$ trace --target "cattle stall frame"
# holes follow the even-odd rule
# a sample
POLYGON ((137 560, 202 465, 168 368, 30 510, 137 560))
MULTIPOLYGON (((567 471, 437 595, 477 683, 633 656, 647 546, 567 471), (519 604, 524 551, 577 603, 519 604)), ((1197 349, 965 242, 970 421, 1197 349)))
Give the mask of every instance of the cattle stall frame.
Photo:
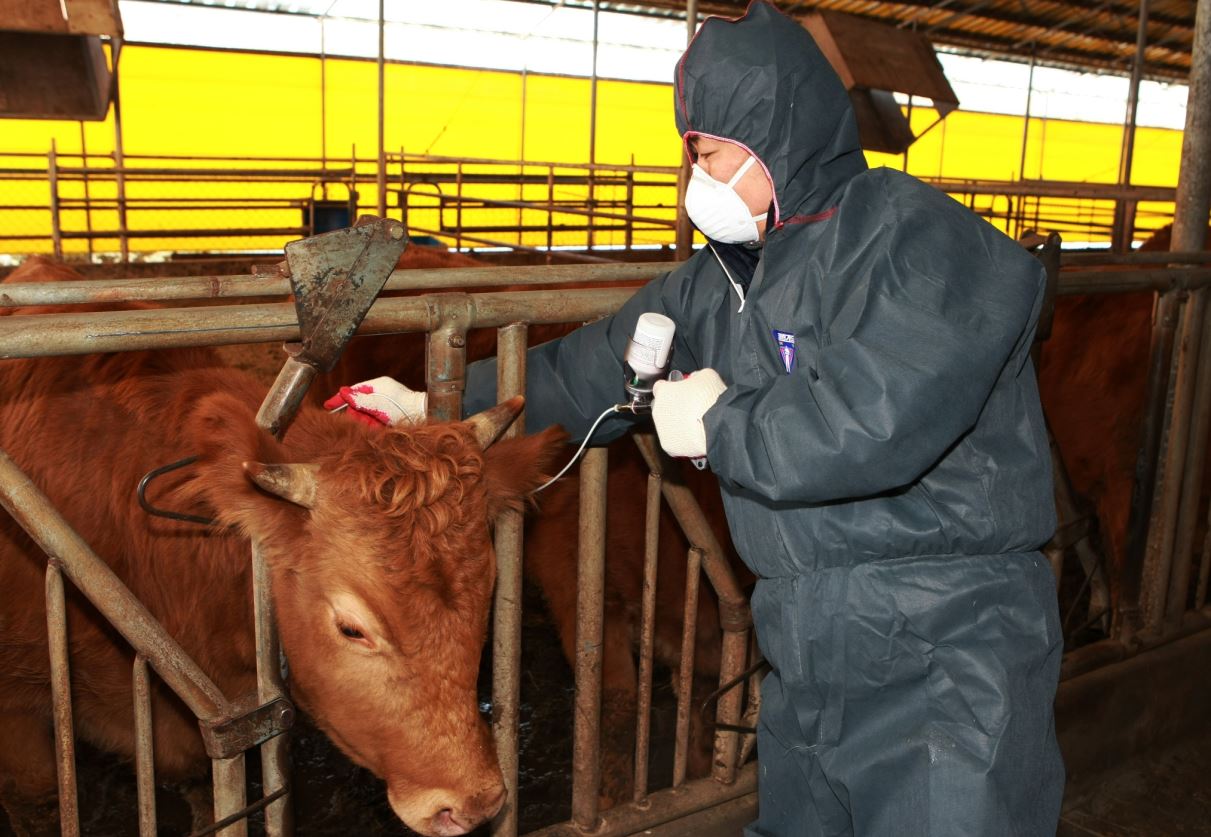
MULTIPOLYGON (((507 294, 485 294, 476 307, 468 294, 442 294, 420 299, 427 321, 413 330, 428 330, 429 336, 428 378, 432 412, 435 418, 458 416, 462 373, 465 368, 465 336, 468 328, 481 325, 498 325, 500 329, 502 364, 502 394, 513 388, 524 388, 524 325, 516 321, 527 316, 507 294), (489 312, 484 316, 476 317, 477 310, 489 312)), ((520 626, 520 597, 516 594, 520 581, 520 517, 510 520, 507 515, 497 530, 498 556, 502 569, 500 586, 497 591, 497 632, 496 649, 498 694, 505 693, 495 700, 498 718, 496 725, 503 761, 512 763, 510 787, 516 788, 516 730, 517 708, 516 686, 520 644, 507 638, 513 633, 510 626, 520 626)), ((724 661, 721 678, 732 681, 744 666, 749 645, 747 603, 701 513, 688 493, 673 501, 684 510, 678 518, 696 512, 700 527, 706 534, 687 532, 691 542, 691 566, 705 565, 709 579, 723 586, 721 599, 726 606, 724 661)), ((571 292, 581 304, 567 305, 569 293, 546 294, 552 307, 564 310, 530 320, 536 322, 583 321, 612 312, 630 295, 628 290, 571 292)), ((82 550, 75 554, 56 547, 54 541, 42 536, 40 540, 48 554, 56 556, 48 572, 51 579, 59 579, 59 564, 69 567, 69 575, 88 599, 105 598, 110 588, 100 589, 91 581, 91 572, 77 570, 80 565, 105 571, 104 564, 81 543, 82 550)), ((740 693, 734 692, 719 702, 718 715, 722 728, 717 737, 717 750, 729 755, 715 759, 714 776, 729 784, 736 775, 737 732, 733 729, 740 720, 740 693)), ((688 742, 689 694, 684 692, 679 702, 678 740, 676 747, 678 805, 671 809, 673 813, 698 800, 713 800, 716 795, 708 792, 712 783, 710 779, 684 785, 686 752, 688 742)), ((156 646, 172 642, 147 614, 148 629, 154 637, 153 647, 146 648, 139 629, 124 633, 139 652, 135 663, 136 696, 146 692, 146 664, 149 659, 158 670, 175 671, 173 659, 165 657, 156 646)), ((611 819, 624 829, 640 828, 653 819, 652 806, 646 794, 646 724, 640 719, 641 757, 637 759, 637 801, 629 818, 622 818, 622 806, 611 811, 611 819)), ((599 468, 600 480, 583 482, 582 504, 600 507, 595 526, 591 514, 582 529, 587 533, 581 543, 600 543, 604 517, 604 450, 591 452, 587 469, 599 468)), ((596 821, 599 778, 590 771, 578 767, 574 784, 574 821, 586 828, 596 821)), ((216 817, 229 815, 237 806, 226 801, 243 792, 242 764, 235 771, 215 767, 216 817)), ((578 707, 600 706, 601 650, 599 646, 596 651, 582 654, 577 666, 593 683, 578 690, 578 707)), ((70 748, 63 751, 60 759, 65 775, 61 796, 65 833, 77 833, 78 827, 74 818, 74 770, 70 748)), ((187 686, 196 680, 208 684, 208 690, 217 691, 195 667, 186 666, 186 686, 178 684, 179 676, 165 676, 166 681, 204 721, 217 714, 225 716, 233 714, 203 706, 200 712, 190 697, 187 686)), ((113 350, 235 342, 248 342, 246 333, 243 338, 233 341, 209 341, 202 339, 131 341, 119 338, 115 344, 101 338, 113 350)), ((641 689, 640 712, 646 715, 650 706, 652 655, 652 635, 653 601, 646 609, 647 618, 643 632, 648 637, 642 667, 648 678, 646 688, 641 689)), ((584 753, 599 751, 599 722, 595 720, 578 724, 575 731, 576 751, 582 755, 579 761, 585 763, 584 753)), ((582 634, 600 630, 602 601, 599 593, 583 597, 586 604, 596 607, 596 617, 590 616, 590 606, 581 607, 578 630, 582 634)), ((271 632, 258 635, 258 655, 264 672, 271 672, 277 665, 276 645, 271 632)), ((5 354, 9 357, 70 353, 70 345, 27 344, 28 350, 5 354)), ((150 740, 140 735, 141 748, 136 767, 137 776, 150 777, 150 740)), ((31 496, 27 494, 11 501, 15 517, 29 529, 43 530, 34 520, 18 515, 17 509, 36 505, 31 496)), ((56 712, 66 720, 64 727, 70 729, 69 691, 61 690, 55 700, 56 712)), ((258 628, 268 627, 272 622, 268 598, 263 598, 257 611, 258 628)), ((511 805, 506 821, 497 825, 497 833, 516 833, 516 807, 511 805)), ((140 819, 144 833, 154 833, 154 814, 141 804, 140 819)), ((155 309, 161 328, 145 320, 133 329, 163 332, 165 309, 155 309)), ((74 318, 74 323, 89 333, 90 323, 97 315, 83 314, 50 315, 74 318)), ((654 572, 655 528, 650 524, 646 538, 649 544, 648 572, 654 572)), ((755 786, 755 773, 751 769, 743 773, 744 780, 734 790, 740 793, 751 791, 755 786)), ((396 332, 409 324, 396 322, 389 316, 378 322, 378 327, 396 332)), ((603 566, 604 550, 595 559, 582 547, 582 561, 595 563, 599 575, 603 566)), ((136 710, 139 729, 146 729, 146 706, 139 700, 136 710)), ((654 442, 647 438, 644 450, 651 463, 657 462, 654 442)), ((634 276, 635 269, 624 269, 606 277, 613 281, 634 276)), ((222 315, 234 313, 235 308, 213 310, 230 328, 233 319, 222 315)), ((270 828, 270 833, 288 833, 282 824, 283 811, 270 828)), ((282 328, 283 318, 271 314, 267 317, 269 329, 282 328)), ((693 637, 696 612, 691 614, 684 631, 686 637, 693 637)), ((278 737, 264 743, 266 747, 284 748, 284 738, 278 737)), ((64 537, 74 537, 59 518, 54 531, 68 532, 64 537)), ((227 834, 242 834, 242 823, 223 830, 227 834)), ((58 640, 51 645, 64 660, 67 654, 58 640)), ((273 678, 267 675, 260 678, 262 687, 273 688, 273 678)), ((125 618, 120 612, 109 612, 112 621, 122 623, 125 618)), ((218 696, 211 700, 224 710, 231 707, 218 696)), ((588 718, 599 710, 578 711, 578 718, 588 718)), ((298 328, 296 323, 283 339, 297 337, 298 328)), ((274 788, 276 782, 266 775, 267 792, 274 788)), ((263 564, 254 574, 264 580, 263 564)), ((50 612, 62 612, 62 605, 53 605, 50 612)), ((403 316, 420 314, 415 306, 403 316)), ((284 789, 284 781, 278 776, 278 792, 284 789)), ((194 334, 204 334, 210 328, 202 326, 194 334)), ((271 795, 262 802, 273 803, 275 798, 271 795)), ((131 331, 125 326, 120 329, 130 337, 131 331)), ((61 635, 61 629, 51 631, 56 638, 61 635)), ((179 334, 190 335, 187 325, 179 334)), ((6 318, 6 325, 21 318, 6 318)), ((254 543, 254 559, 260 555, 254 543)), ((60 735, 60 739, 69 742, 71 737, 60 735)), ((123 591, 127 599, 133 600, 128 591, 123 591)), ((655 485, 660 485, 659 477, 654 475, 655 485)), ((92 331, 92 339, 102 336, 92 331)), ((117 584, 116 578, 110 578, 110 584, 117 584)), ((558 271, 541 271, 548 275, 558 271)), ((177 649, 177 656, 185 656, 177 649)))
MULTIPOLYGON (((501 398, 524 390, 525 323, 583 321, 614 312, 634 289, 607 288, 556 292, 450 293, 378 300, 359 329, 362 335, 424 330, 430 334, 427 377, 435 415, 457 416, 465 358, 465 332, 470 327, 497 327, 501 398)), ((39 316, 35 325, 19 315, 0 320, 0 358, 168 347, 287 341, 299 338, 298 324, 290 303, 259 303, 235 306, 39 316)), ((574 734, 581 757, 574 785, 573 827, 598 833, 625 833, 706 808, 754 790, 756 777, 753 765, 716 764, 716 772, 736 777, 730 785, 717 776, 643 796, 646 775, 636 775, 636 802, 610 809, 603 820, 597 810, 594 765, 585 763, 597 745, 592 724, 574 734)), ((516 799, 516 757, 517 689, 520 611, 520 519, 503 519, 497 527, 498 575, 494 670, 495 731, 510 793, 516 799)), ((70 304, 103 299, 221 298, 282 294, 287 289, 280 277, 253 275, 212 282, 206 277, 187 279, 5 285, 0 305, 70 304)), ((472 287, 564 281, 613 282, 649 277, 672 266, 666 265, 597 265, 514 269, 476 268, 396 273, 387 287, 472 287)), ((1208 253, 1146 255, 1117 260, 1139 267, 1109 274, 1090 270, 1065 273, 1060 279, 1060 294, 1149 290, 1180 296, 1211 283, 1211 269, 1152 269, 1150 264, 1207 263, 1208 253)), ((1193 609, 1155 633, 1113 637, 1066 654, 1065 678, 1210 626, 1206 601, 1208 550, 1203 550, 1193 609)), ((649 505, 662 496, 672 505, 677 490, 665 476, 651 437, 639 440, 652 471, 648 485, 649 505)), ((138 658, 132 676, 144 683, 149 660, 166 680, 184 676, 164 647, 156 644, 138 658)), ((15 517, 37 507, 15 473, 3 470, 4 503, 15 517)), ((73 568, 73 550, 54 542, 47 583, 52 602, 56 600, 60 568, 73 568)), ((649 604, 646 583, 640 669, 651 676, 649 604)), ((600 690, 600 653, 579 643, 586 675, 600 690)), ((600 627, 600 596, 595 607, 577 617, 587 636, 600 627)), ((709 567, 711 548, 691 535, 690 567, 700 561, 709 567)), ((513 836, 517 827, 515 806, 509 806, 493 832, 513 836)), ((605 499, 595 476, 581 499, 591 511, 605 499)), ((578 706, 593 713, 593 684, 578 684, 578 706)), ((604 475, 605 449, 590 452, 586 470, 604 475)), ((599 572, 601 557, 582 547, 584 575, 599 572)), ((590 513, 582 520, 587 539, 597 538, 600 514, 590 513)), ((736 627, 748 617, 742 610, 723 621, 736 627)), ((650 680, 646 695, 641 682, 640 713, 650 705, 650 680)), ((733 643, 742 661, 748 650, 746 641, 733 643)), ((276 664, 276 654, 267 642, 264 654, 276 664)), ((268 611, 258 611, 258 623, 270 622, 268 611)), ((188 691, 203 681, 187 680, 181 687, 188 691)), ((639 742, 647 739, 640 719, 639 742)), ((116 603, 130 604, 116 591, 116 603)), ((649 525, 644 541, 655 539, 649 525)), ((228 801, 225 812, 239 807, 228 801)), ((646 760, 636 758, 637 772, 646 760)), ((756 714, 752 702, 745 715, 756 714)), ((564 825, 539 833, 556 833, 564 825)), ((240 833, 237 825, 224 833, 240 833)))

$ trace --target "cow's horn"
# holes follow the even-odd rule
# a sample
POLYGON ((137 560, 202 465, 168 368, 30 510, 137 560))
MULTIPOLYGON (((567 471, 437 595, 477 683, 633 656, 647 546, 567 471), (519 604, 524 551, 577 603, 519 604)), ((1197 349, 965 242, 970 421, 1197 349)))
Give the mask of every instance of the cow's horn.
POLYGON ((486 449, 497 440, 519 414, 524 406, 524 396, 516 396, 511 399, 466 419, 464 423, 472 429, 481 449, 486 449))
POLYGON ((269 492, 308 509, 313 508, 316 500, 318 483, 316 478, 320 467, 315 464, 266 464, 258 462, 246 462, 242 465, 250 477, 258 486, 269 492))

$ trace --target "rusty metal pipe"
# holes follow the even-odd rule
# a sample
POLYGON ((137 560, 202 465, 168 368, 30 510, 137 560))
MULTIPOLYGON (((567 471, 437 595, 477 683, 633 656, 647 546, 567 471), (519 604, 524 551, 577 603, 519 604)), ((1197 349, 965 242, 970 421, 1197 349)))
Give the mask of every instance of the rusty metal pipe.
MULTIPOLYGON (((215 822, 240 811, 246 806, 245 755, 241 753, 230 758, 212 759, 212 778, 214 813, 215 822)), ((243 818, 217 832, 218 837, 247 837, 248 832, 247 818, 243 818)))
MULTIPOLYGON (((713 752, 712 775, 720 783, 729 784, 734 781, 739 764, 740 737, 738 732, 725 727, 738 725, 741 717, 743 694, 738 687, 720 696, 717 706, 716 717, 722 728, 716 729, 713 752)), ((749 639, 749 630, 724 629, 720 671, 720 685, 730 682, 745 669, 749 639)))
POLYGON ((649 473, 647 484, 645 523, 645 539, 637 697, 637 708, 634 800, 638 802, 647 796, 649 766, 652 689, 655 631, 655 618, 661 501, 661 476, 649 473))
POLYGON ((606 533, 606 486, 608 465, 607 448, 591 448, 585 454, 580 471, 580 501, 575 680, 576 681, 573 762, 572 822, 583 831, 594 831, 599 821, 599 794, 601 779, 601 753, 600 730, 602 693, 604 582, 604 568, 606 533))
MULTIPOLYGON (((709 778, 688 781, 679 788, 669 788, 652 793, 641 803, 632 802, 613 807, 604 813, 592 837, 620 837, 637 834, 696 812, 709 809, 757 791, 757 764, 749 764, 739 771, 735 783, 723 786, 709 778)), ((569 837, 568 825, 560 824, 532 832, 526 837, 569 837)))
MULTIPOLYGON (((251 549, 258 699, 261 705, 284 696, 286 691, 282 678, 281 650, 271 592, 271 576, 264 552, 259 542, 253 539, 251 549)), ((268 796, 290 784, 291 768, 289 750, 289 732, 283 732, 260 745, 263 796, 268 796)), ((291 796, 287 793, 269 804, 265 810, 265 827, 268 837, 288 837, 294 830, 291 796)))
POLYGON ((134 704, 135 736, 135 765, 140 837, 156 837, 157 819, 155 799, 154 742, 150 674, 147 658, 136 654, 132 673, 134 704))
POLYGON ((1205 287, 1211 283, 1211 270, 1204 268, 1180 270, 1157 267, 1117 271, 1084 270, 1080 271, 1063 271, 1060 275, 1057 290, 1058 295, 1083 295, 1095 293, 1121 293, 1153 290, 1158 292, 1205 287))
MULTIPOLYGON (((0 319, 0 358, 27 357, 194 346, 297 341, 301 337, 294 306, 287 303, 5 317, 0 319)), ((634 287, 540 292, 512 292, 469 295, 473 310, 467 327, 495 327, 513 322, 548 323, 585 321, 612 313, 636 291, 634 287)), ((434 330, 442 325, 434 320, 436 304, 431 296, 379 299, 370 310, 357 332, 361 335, 434 330)))
MULTIPOLYGON (((523 589, 523 517, 519 512, 507 511, 496 520, 495 543, 497 574, 493 614, 493 729, 498 757, 508 795, 507 803, 492 824, 493 837, 515 837, 518 830, 519 801, 518 797, 520 690, 523 589)), ((500 401, 525 393, 527 332, 526 324, 513 324, 499 329, 497 340, 498 371, 497 392, 500 401)), ((520 436, 525 425, 524 411, 504 434, 505 438, 520 436)))
POLYGON ((683 607, 682 637, 678 668, 678 687, 672 787, 676 788, 684 784, 686 777, 693 692, 699 585, 704 551, 692 546, 687 553, 685 595, 683 607))
POLYGON ((461 419, 461 404, 466 372, 466 334, 475 316, 473 299, 468 294, 436 294, 426 298, 430 326, 427 345, 426 380, 428 395, 427 405, 429 418, 440 421, 456 421, 461 419))
POLYGON ((663 456, 653 435, 649 433, 636 433, 633 437, 648 467, 652 472, 666 477, 662 482, 663 495, 681 528, 692 544, 703 550, 703 567, 720 600, 723 629, 736 628, 745 629, 752 624, 748 611, 748 600, 736 579, 728 563, 723 550, 692 492, 680 481, 668 478, 666 472, 675 465, 663 456))
POLYGON ((1140 594, 1141 624, 1145 630, 1157 630, 1164 618, 1172 565, 1180 498, 1190 438, 1191 417, 1203 325, 1207 308, 1206 291, 1193 292, 1186 305, 1177 339, 1177 356, 1170 425, 1162 447, 1164 459, 1158 476, 1156 492, 1150 515, 1140 594))
MULTIPOLYGON (((1177 625, 1187 606, 1190 588, 1190 579, 1204 474, 1204 462, 1207 454, 1209 429, 1211 431, 1211 329, 1207 324, 1207 313, 1204 309, 1201 327, 1201 339, 1197 351, 1196 377, 1192 387, 1192 402, 1188 446, 1184 456, 1184 473, 1179 495, 1179 503, 1176 525, 1176 541, 1171 562, 1164 618, 1169 625, 1177 625)), ((1198 297, 1205 297, 1208 291, 1197 291, 1198 297)))
MULTIPOLYGON (((83 304, 102 302, 157 301, 247 298, 285 296, 291 292, 287 279, 261 274, 242 274, 226 276, 163 277, 139 279, 91 279, 56 282, 7 283, 0 287, 0 307, 83 304)), ((677 267, 671 262, 508 267, 443 268, 393 271, 383 291, 408 291, 430 289, 484 288, 501 285, 538 285, 573 282, 589 284, 646 281, 677 267)))
MULTIPOLYGON (((282 296, 291 293, 287 280, 256 274, 224 276, 170 277, 140 279, 88 280, 32 283, 8 283, 0 287, 0 307, 85 304, 121 301, 163 301, 209 299, 236 299, 282 296)), ((385 291, 478 288, 506 285, 542 285, 571 282, 589 284, 646 281, 676 268, 673 262, 548 265, 514 268, 496 267, 395 270, 385 285, 385 291)), ((1079 295, 1094 293, 1118 293, 1203 287, 1211 283, 1211 269, 1180 270, 1159 268, 1120 271, 1066 270, 1060 276, 1058 294, 1079 295)), ((1106 260, 1105 264, 1179 262, 1186 256, 1190 264, 1211 261, 1211 254, 1176 254, 1166 259, 1164 254, 1143 253, 1127 262, 1106 260)))
POLYGON ((1076 649, 1065 654, 1062 662, 1060 680, 1067 680, 1098 668, 1106 667, 1144 652, 1211 628, 1211 607, 1203 606, 1197 609, 1185 611, 1179 625, 1160 632, 1142 631, 1132 635, 1129 642, 1111 638, 1076 649))
POLYGON ((67 630, 67 613, 62 568, 58 561, 52 559, 48 564, 45 579, 45 591, 51 690, 61 833, 67 837, 76 837, 80 834, 74 742, 74 730, 71 697, 70 659, 67 630))
POLYGON ((50 206, 53 252, 56 259, 63 259, 60 202, 59 195, 59 176, 56 143, 53 138, 48 158, 48 177, 50 193, 50 206))
POLYGON ((1142 592, 1147 543, 1156 482, 1164 476, 1159 473, 1162 451, 1161 441, 1165 426, 1171 381, 1175 340, 1178 327, 1181 304, 1178 292, 1172 291, 1158 296, 1154 311, 1147 382, 1146 409, 1135 473, 1124 560, 1120 578, 1119 606, 1114 615, 1112 630, 1118 639, 1137 629, 1142 592))
POLYGON ((136 651, 147 657, 161 677, 200 720, 216 720, 230 715, 230 707, 218 688, 123 584, 113 572, 70 527, 46 497, 4 452, 0 450, 0 504, 54 562, 58 563, 74 585, 126 639, 136 651))
MULTIPOLYGON (((739 585, 723 550, 692 492, 678 479, 665 479, 662 483, 662 492, 679 525, 691 544, 703 549, 702 566, 719 599, 720 622, 723 633, 721 658, 720 683, 730 682, 744 670, 747 655, 748 631, 752 623, 748 599, 739 585)), ((739 743, 738 735, 735 731, 717 730, 712 771, 716 780, 726 783, 734 781, 739 743)), ((663 456, 652 434, 634 434, 634 438, 651 472, 663 474, 668 467, 677 467, 663 456)), ((740 716, 742 696, 738 690, 734 690, 721 697, 717 709, 717 719, 722 725, 737 725, 740 716)))

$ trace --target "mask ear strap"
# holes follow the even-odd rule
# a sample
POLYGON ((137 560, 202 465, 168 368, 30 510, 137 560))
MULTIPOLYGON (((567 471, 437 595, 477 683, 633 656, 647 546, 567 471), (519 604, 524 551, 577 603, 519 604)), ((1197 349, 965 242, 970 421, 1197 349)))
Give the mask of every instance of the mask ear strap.
POLYGON ((727 186, 733 187, 739 180, 756 161, 755 157, 750 154, 747 159, 727 183, 727 186))

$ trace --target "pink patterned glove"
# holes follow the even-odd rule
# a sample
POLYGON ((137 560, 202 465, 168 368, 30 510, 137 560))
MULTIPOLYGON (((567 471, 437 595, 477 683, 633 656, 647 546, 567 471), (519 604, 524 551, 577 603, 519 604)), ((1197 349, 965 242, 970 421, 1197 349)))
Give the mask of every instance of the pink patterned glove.
POLYGON ((426 416, 427 395, 423 392, 416 392, 388 377, 380 377, 351 386, 345 386, 324 402, 323 407, 331 411, 347 410, 349 416, 366 424, 391 426, 423 422, 426 416))

